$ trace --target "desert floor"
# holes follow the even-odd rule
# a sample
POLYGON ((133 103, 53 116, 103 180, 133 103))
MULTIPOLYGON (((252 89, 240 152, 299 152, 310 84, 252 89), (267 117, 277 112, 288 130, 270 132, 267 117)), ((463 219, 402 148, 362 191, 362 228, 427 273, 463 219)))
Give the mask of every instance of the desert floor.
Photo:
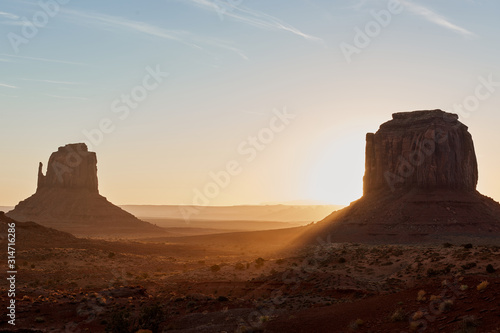
MULTIPOLYGON (((141 328, 154 332, 420 332, 500 332, 500 269, 500 246, 466 246, 462 244, 442 244, 430 246, 366 245, 347 243, 320 244, 295 252, 276 252, 274 248, 251 247, 234 239, 234 235, 226 243, 215 237, 214 244, 178 240, 177 243, 133 241, 71 240, 56 243, 50 242, 24 241, 17 253, 18 270, 16 299, 17 317, 15 329, 24 332, 135 332, 141 328)), ((4 316, 0 324, 0 332, 13 332, 4 316)), ((6 287, 0 292, 2 305, 8 303, 6 287)))

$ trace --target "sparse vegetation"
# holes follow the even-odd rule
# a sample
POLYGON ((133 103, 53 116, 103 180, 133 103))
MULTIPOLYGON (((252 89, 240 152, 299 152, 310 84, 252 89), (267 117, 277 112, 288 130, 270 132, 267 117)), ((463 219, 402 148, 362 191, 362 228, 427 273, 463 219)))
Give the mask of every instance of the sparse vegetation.
POLYGON ((264 265, 265 261, 263 258, 260 257, 255 260, 256 267, 260 268, 261 267, 264 265))
POLYGON ((474 333, 477 331, 477 327, 479 327, 479 323, 477 319, 473 316, 465 316, 460 323, 459 328, 456 332, 457 333, 474 333))
POLYGON ((478 265, 474 262, 470 262, 470 263, 465 264, 461 266, 464 270, 468 270, 477 266, 478 265))
POLYGON ((239 271, 245 270, 246 266, 242 263, 236 263, 235 266, 235 270, 241 270, 239 271))
POLYGON ((390 320, 393 322, 401 322, 406 320, 406 316, 405 313, 402 308, 397 308, 394 313, 391 315, 390 320))
POLYGON ((424 314, 422 311, 418 311, 414 313, 412 317, 412 320, 416 321, 422 318, 423 318, 424 314))
POLYGON ((486 267, 486 272, 491 273, 495 273, 496 271, 496 270, 493 266, 492 264, 488 264, 486 267))
POLYGON ((359 318, 349 324, 350 328, 356 330, 360 328, 364 325, 364 321, 361 319, 359 318))
POLYGON ((453 300, 446 300, 441 303, 440 303, 439 307, 439 311, 441 312, 445 312, 451 310, 452 307, 454 303, 453 300))
POLYGON ((160 324, 165 320, 165 314, 163 309, 159 302, 154 304, 145 306, 141 309, 137 322, 139 326, 133 329, 144 329, 149 330, 153 333, 159 333, 160 324))
POLYGON ((478 291, 482 292, 483 291, 488 287, 489 283, 488 281, 483 281, 478 285, 476 286, 478 287, 476 287, 478 291))
POLYGON ((409 326, 410 330, 410 331, 414 331, 423 325, 422 322, 418 321, 412 321, 409 326))
POLYGON ((125 310, 114 310, 111 314, 111 319, 106 328, 106 332, 113 333, 125 333, 130 332, 131 320, 130 316, 130 312, 125 310))

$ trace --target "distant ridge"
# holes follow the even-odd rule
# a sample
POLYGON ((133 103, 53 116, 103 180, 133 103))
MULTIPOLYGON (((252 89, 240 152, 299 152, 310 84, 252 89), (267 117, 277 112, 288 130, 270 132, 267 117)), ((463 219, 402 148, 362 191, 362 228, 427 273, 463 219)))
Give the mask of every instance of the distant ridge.
POLYGON ((137 216, 143 218, 158 218, 177 219, 181 220, 186 218, 185 212, 189 213, 189 219, 194 220, 249 221, 265 221, 301 223, 303 224, 321 220, 335 210, 341 209, 346 206, 334 205, 288 205, 274 204, 272 205, 246 205, 224 206, 186 206, 164 205, 121 205, 120 207, 137 216))

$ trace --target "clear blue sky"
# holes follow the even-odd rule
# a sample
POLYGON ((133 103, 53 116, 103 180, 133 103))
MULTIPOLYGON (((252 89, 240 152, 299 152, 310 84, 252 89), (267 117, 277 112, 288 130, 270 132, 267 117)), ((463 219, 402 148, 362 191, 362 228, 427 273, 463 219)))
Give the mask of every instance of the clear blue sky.
POLYGON ((460 116, 474 137, 480 169, 479 190, 500 201, 500 159, 498 152, 500 113, 500 85, 485 87, 483 81, 500 82, 499 1, 401 1, 398 8, 391 1, 263 0, 172 0, 40 1, 50 5, 43 9, 37 1, 3 0, 0 6, 0 77, 1 123, 0 205, 12 205, 34 193, 38 161, 46 163, 51 152, 67 143, 85 141, 97 153, 101 193, 117 204, 190 204, 194 202, 222 205, 300 200, 344 204, 360 197, 364 163, 364 140, 366 132, 373 132, 395 112, 438 108, 454 112, 454 105, 473 103, 460 116), (229 162, 237 162, 228 180, 220 176, 218 185, 209 175, 228 168, 229 162), (483 85, 481 99, 474 99, 478 85, 483 85), (122 98, 133 93, 137 96, 127 104, 122 98), (106 133, 95 131, 103 120, 106 133), (205 199, 196 198, 197 190, 204 194, 205 199), (288 113, 289 119, 274 119, 288 113))

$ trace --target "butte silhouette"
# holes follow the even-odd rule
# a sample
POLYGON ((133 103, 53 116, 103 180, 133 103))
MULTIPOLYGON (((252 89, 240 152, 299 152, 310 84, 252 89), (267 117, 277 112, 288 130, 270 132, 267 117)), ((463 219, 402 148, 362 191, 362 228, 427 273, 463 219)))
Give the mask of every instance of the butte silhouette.
POLYGON ((500 238, 500 204, 489 198, 480 194, 476 189, 478 178, 478 169, 472 137, 468 131, 468 127, 460 122, 457 115, 439 110, 393 113, 393 119, 381 125, 377 133, 367 133, 366 140, 365 174, 363 180, 363 196, 349 206, 334 213, 312 226, 303 236, 304 242, 312 244, 326 237, 333 242, 401 243, 435 242, 465 240, 488 241, 500 238))
POLYGON ((131 214, 112 204, 104 197, 100 195, 98 190, 97 163, 96 153, 90 152, 84 143, 77 143, 59 147, 58 151, 51 154, 45 176, 42 171, 42 163, 39 164, 38 175, 38 184, 35 194, 20 203, 11 211, 5 215, 20 222, 33 221, 45 226, 68 232, 80 236, 108 236, 112 235, 121 236, 144 234, 157 234, 163 230, 151 224, 140 220, 131 214))

